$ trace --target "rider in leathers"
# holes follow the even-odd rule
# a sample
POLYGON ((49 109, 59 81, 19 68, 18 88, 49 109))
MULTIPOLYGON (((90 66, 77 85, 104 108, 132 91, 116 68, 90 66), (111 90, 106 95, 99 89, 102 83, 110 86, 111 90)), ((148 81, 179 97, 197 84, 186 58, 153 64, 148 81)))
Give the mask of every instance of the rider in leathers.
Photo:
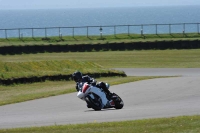
POLYGON ((87 75, 83 76, 82 77, 82 73, 78 71, 77 71, 73 73, 72 76, 73 79, 76 83, 76 90, 79 91, 79 86, 82 81, 83 83, 86 82, 89 84, 90 84, 99 88, 102 88, 104 91, 108 100, 110 100, 112 96, 113 92, 112 94, 109 90, 109 85, 107 83, 101 82, 100 81, 97 85, 95 79, 90 77, 90 76, 87 75))

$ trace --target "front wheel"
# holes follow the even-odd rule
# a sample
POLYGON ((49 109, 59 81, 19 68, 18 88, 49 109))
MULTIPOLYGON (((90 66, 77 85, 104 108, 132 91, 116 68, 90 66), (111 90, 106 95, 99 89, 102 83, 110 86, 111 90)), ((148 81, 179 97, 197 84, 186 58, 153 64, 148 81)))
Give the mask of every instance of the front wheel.
POLYGON ((96 111, 97 111, 102 109, 102 105, 101 98, 97 95, 92 94, 94 95, 94 98, 93 98, 89 95, 85 97, 85 99, 88 105, 89 105, 96 111))
POLYGON ((116 94, 114 92, 113 96, 113 100, 115 104, 114 108, 118 109, 122 109, 124 105, 124 103, 122 99, 116 94))

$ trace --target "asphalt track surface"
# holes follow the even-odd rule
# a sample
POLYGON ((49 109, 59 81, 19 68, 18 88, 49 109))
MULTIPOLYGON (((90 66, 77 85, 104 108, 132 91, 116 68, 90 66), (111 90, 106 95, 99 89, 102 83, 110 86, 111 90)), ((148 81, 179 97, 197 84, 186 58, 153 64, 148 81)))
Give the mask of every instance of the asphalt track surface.
POLYGON ((130 76, 175 76, 179 75, 181 77, 164 78, 154 79, 139 81, 131 83, 127 83, 119 85, 111 86, 110 90, 117 93, 123 99, 125 104, 124 108, 119 110, 113 109, 105 109, 101 111, 95 111, 91 109, 87 108, 85 103, 76 97, 76 93, 69 94, 34 100, 10 105, 0 106, 0 128, 13 128, 20 127, 43 126, 51 125, 84 123, 101 122, 113 121, 132 120, 148 118, 171 117, 175 116, 190 115, 200 115, 200 69, 131 69, 121 69, 119 70, 123 70, 130 76))

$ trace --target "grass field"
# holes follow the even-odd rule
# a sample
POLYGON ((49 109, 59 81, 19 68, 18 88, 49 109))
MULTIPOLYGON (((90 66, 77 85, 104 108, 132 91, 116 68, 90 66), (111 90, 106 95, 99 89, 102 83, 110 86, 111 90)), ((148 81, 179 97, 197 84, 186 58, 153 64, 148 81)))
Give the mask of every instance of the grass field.
POLYGON ((93 73, 97 72, 102 73, 117 72, 115 73, 121 72, 111 69, 107 69, 95 63, 86 61, 68 60, 62 60, 58 61, 54 60, 44 60, 42 61, 33 61, 13 62, 0 62, 0 79, 18 78, 23 77, 29 77, 38 76, 36 77, 44 76, 63 75, 71 75, 74 71, 78 70, 83 72, 84 73, 93 73))
POLYGON ((41 61, 45 61, 50 60, 48 61, 57 60, 55 61, 69 60, 86 61, 96 63, 106 68, 199 68, 200 66, 200 49, 192 49, 190 50, 144 50, 122 51, 118 51, 96 52, 78 52, 56 53, 41 53, 35 54, 13 55, 0 55, 0 61, 3 62, 16 62, 41 61))
POLYGON ((1 130, 0 128, 0 133, 199 133, 200 131, 200 116, 183 116, 179 117, 166 118, 148 119, 131 121, 115 122, 95 123, 97 122, 86 124, 65 125, 57 125, 53 126, 43 127, 35 128, 37 127, 29 128, 11 129, 7 129, 1 130))

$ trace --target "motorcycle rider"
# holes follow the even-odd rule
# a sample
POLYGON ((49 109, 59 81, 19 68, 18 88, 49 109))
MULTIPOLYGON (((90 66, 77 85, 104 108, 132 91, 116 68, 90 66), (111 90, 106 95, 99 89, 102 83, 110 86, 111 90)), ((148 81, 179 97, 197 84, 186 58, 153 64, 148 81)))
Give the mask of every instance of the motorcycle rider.
POLYGON ((102 88, 105 93, 108 100, 111 100, 112 94, 109 90, 109 84, 102 82, 98 82, 100 83, 96 84, 96 80, 93 78, 92 78, 89 76, 88 75, 82 76, 82 73, 78 71, 77 71, 73 73, 72 76, 73 79, 76 83, 76 90, 79 91, 79 84, 82 83, 87 82, 87 83, 97 87, 100 88, 102 88))

